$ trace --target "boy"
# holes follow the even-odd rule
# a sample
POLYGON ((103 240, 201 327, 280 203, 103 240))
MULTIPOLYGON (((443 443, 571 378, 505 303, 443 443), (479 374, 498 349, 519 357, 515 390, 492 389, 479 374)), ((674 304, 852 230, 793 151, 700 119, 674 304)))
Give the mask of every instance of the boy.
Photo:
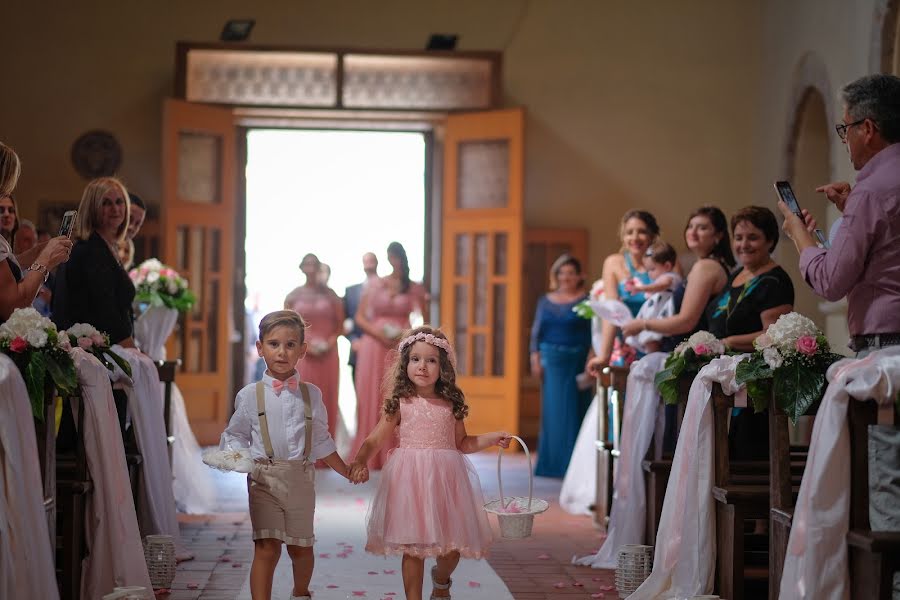
POLYGON ((254 541, 254 555, 250 577, 251 597, 255 600, 270 600, 274 573, 281 554, 281 544, 285 542, 293 567, 294 585, 291 600, 310 600, 309 584, 314 566, 313 542, 313 521, 315 505, 315 461, 320 459, 342 476, 348 477, 348 467, 337 453, 327 427, 327 415, 320 390, 313 385, 300 382, 294 365, 306 354, 305 323, 295 311, 283 310, 267 314, 260 323, 257 351, 268 367, 261 382, 246 386, 237 394, 234 413, 228 426, 221 436, 220 449, 248 447, 255 466, 248 476, 249 505, 254 541))

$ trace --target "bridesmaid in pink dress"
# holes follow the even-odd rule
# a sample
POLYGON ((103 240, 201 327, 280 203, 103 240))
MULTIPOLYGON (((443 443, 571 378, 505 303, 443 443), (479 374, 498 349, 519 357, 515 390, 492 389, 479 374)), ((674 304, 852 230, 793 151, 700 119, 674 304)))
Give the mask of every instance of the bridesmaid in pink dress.
MULTIPOLYGON (((356 386, 357 406, 357 429, 352 450, 354 455, 379 421, 383 411, 383 404, 386 394, 383 388, 384 378, 402 333, 410 328, 410 315, 415 309, 422 313, 424 321, 428 321, 427 295, 423 286, 410 281, 407 255, 402 245, 392 241, 387 250, 389 262, 393 269, 391 274, 383 278, 372 280, 363 293, 355 318, 356 323, 364 331, 357 356, 356 386)), ((378 453, 372 456, 369 464, 372 469, 380 469, 386 461, 389 451, 398 445, 395 437, 381 448, 378 453)))
POLYGON ((321 263, 315 254, 307 254, 301 262, 300 267, 306 278, 305 284, 292 290, 285 299, 284 308, 299 313, 307 323, 306 338, 308 348, 305 358, 296 365, 302 379, 317 386, 321 391, 324 404, 328 413, 328 430, 334 438, 339 416, 338 398, 339 386, 339 361, 337 349, 337 337, 342 333, 344 317, 343 303, 333 290, 328 287, 320 278, 321 263))

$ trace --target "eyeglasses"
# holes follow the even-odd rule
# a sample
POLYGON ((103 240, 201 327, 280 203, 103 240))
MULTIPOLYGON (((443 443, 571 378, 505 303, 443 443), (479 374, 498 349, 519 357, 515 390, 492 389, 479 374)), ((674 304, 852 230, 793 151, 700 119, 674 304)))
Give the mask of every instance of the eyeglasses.
POLYGON ((852 123, 846 124, 841 123, 835 125, 835 129, 838 135, 842 141, 846 141, 847 131, 852 127, 860 124, 864 122, 867 118, 863 118, 852 123))
POLYGON ((8 213, 11 214, 15 214, 15 208, 11 206, 0 206, 0 214, 8 213))

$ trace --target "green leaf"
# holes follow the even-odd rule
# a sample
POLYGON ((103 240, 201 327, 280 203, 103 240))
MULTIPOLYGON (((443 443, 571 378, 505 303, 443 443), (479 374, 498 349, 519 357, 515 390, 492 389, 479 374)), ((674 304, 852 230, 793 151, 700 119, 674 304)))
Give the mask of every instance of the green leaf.
POLYGON ((50 355, 46 355, 46 365, 47 373, 58 391, 63 394, 74 394, 78 388, 77 374, 73 363, 67 354, 62 358, 58 359, 50 355))
POLYGON ((804 366, 800 361, 786 361, 776 372, 774 380, 774 394, 779 404, 785 411, 794 423, 821 397, 826 384, 825 373, 819 369, 811 369, 804 366))
POLYGON ((673 353, 666 359, 665 368, 654 376, 654 382, 658 389, 666 404, 677 404, 678 400, 678 380, 685 370, 686 364, 684 355, 678 355, 673 353))
POLYGON ((120 356, 114 352, 108 349, 102 351, 106 356, 116 363, 129 377, 132 377, 132 371, 130 363, 120 356))
POLYGON ((23 373, 23 377, 25 381, 34 417, 39 421, 43 422, 44 418, 43 409, 45 398, 45 379, 47 371, 45 355, 40 352, 32 352, 23 373))
POLYGON ((749 358, 742 361, 736 366, 736 374, 735 379, 736 383, 741 384, 762 379, 771 379, 773 375, 773 371, 764 360, 760 354, 754 354, 749 358))

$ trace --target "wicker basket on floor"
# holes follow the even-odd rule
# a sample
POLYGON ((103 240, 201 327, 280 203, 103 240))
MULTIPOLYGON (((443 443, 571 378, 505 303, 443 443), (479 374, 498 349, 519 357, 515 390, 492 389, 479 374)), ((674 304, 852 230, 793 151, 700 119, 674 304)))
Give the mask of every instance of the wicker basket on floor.
POLYGON ((615 575, 615 585, 620 596, 624 598, 633 593, 646 579, 650 574, 652 570, 653 550, 652 546, 632 544, 626 544, 619 550, 615 575))
POLYGON ((144 552, 151 583, 154 589, 166 589, 170 588, 176 574, 176 563, 174 542, 171 535, 147 535, 144 542, 144 552))
POLYGON ((547 510, 550 506, 545 500, 533 498, 533 478, 529 451, 524 441, 517 436, 510 436, 519 442, 525 452, 529 478, 529 492, 528 497, 514 497, 506 498, 503 494, 502 477, 501 473, 502 449, 498 452, 497 470, 500 498, 487 503, 484 507, 486 511, 497 515, 501 536, 508 539, 520 539, 529 537, 532 531, 534 516, 547 510))

